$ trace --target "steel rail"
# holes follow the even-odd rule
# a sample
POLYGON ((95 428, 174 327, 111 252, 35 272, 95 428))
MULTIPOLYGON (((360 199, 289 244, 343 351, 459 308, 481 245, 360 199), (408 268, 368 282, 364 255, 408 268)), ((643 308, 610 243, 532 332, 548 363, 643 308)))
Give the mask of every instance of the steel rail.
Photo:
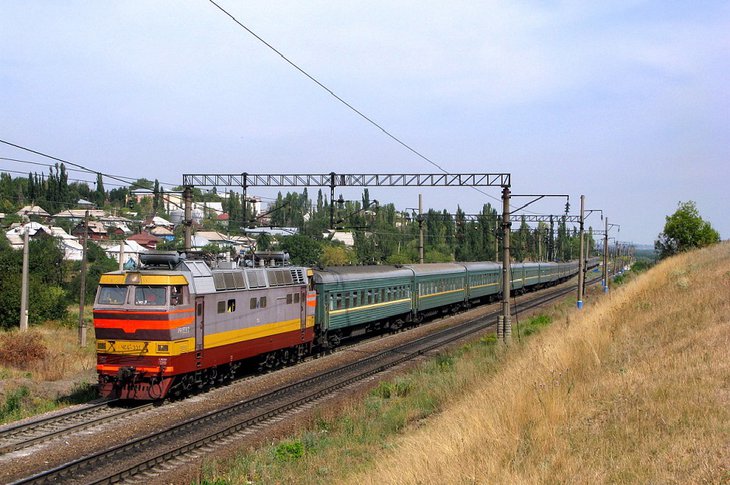
POLYGON ((114 410, 108 405, 119 400, 109 400, 86 408, 44 418, 12 427, 0 432, 0 442, 5 441, 0 447, 0 455, 28 447, 38 443, 50 440, 56 437, 75 432, 125 417, 137 414, 152 407, 152 403, 137 405, 130 409, 120 409, 114 410), (92 416, 107 412, 97 417, 92 416))
MULTIPOLYGON (((479 332, 492 325, 499 311, 493 311, 453 327, 438 331, 388 350, 382 351, 357 361, 276 389, 255 397, 183 422, 167 430, 143 437, 88 456, 20 480, 17 484, 81 480, 85 483, 115 483, 141 472, 151 470, 164 463, 206 446, 213 445, 216 441, 242 431, 254 424, 258 424, 331 394, 340 389, 423 355, 428 352, 479 332), (203 426, 213 426, 217 424, 223 429, 216 429, 201 438, 188 438, 188 442, 156 454, 150 458, 142 458, 132 465, 100 477, 93 478, 103 467, 97 465, 101 463, 108 464, 124 455, 142 454, 157 446, 168 445, 185 439, 185 433, 193 433, 201 430, 203 426), (261 408, 267 405, 269 409, 231 424, 224 421, 256 406, 261 408), (288 400, 283 398, 302 390, 308 391, 301 396, 295 396, 288 400), (323 383, 322 388, 311 390, 314 386, 323 383), (348 377, 348 372, 355 372, 348 377)), ((558 298, 573 291, 574 284, 515 305, 522 311, 558 298)))

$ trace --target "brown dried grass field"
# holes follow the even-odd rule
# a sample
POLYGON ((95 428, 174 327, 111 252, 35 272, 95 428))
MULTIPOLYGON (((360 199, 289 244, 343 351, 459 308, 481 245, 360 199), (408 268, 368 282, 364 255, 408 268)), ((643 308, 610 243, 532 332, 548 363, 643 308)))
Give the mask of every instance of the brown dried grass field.
POLYGON ((27 332, 21 332, 17 330, 0 332, 0 424, 13 421, 33 415, 84 401, 95 397, 96 370, 95 343, 93 336, 93 328, 90 327, 87 345, 83 349, 78 346, 77 330, 51 322, 47 324, 33 327, 27 332))
POLYGON ((619 288, 579 314, 575 312, 531 338, 526 346, 513 346, 499 371, 489 376, 418 429, 395 439, 393 447, 377 452, 373 468, 341 478, 343 483, 377 484, 560 483, 730 483, 730 244, 725 243, 663 261, 649 272, 619 288))

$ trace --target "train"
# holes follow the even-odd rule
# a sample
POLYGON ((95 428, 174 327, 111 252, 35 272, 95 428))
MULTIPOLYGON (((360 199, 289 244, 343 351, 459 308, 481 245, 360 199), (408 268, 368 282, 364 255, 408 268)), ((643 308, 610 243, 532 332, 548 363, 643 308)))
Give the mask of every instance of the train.
MULTIPOLYGON (((456 311, 499 298, 501 292, 502 264, 489 262, 442 263, 315 268, 282 264, 285 258, 272 258, 269 265, 242 266, 232 261, 222 261, 214 265, 176 252, 151 252, 141 256, 140 268, 105 273, 101 277, 93 308, 93 317, 97 348, 97 369, 100 395, 107 398, 154 401, 183 396, 233 379, 243 366, 254 366, 263 371, 295 363, 308 356, 336 348, 345 339, 372 332, 396 330, 419 323, 427 317, 456 311)), ((511 289, 520 292, 561 283, 578 273, 578 261, 539 263, 513 263, 511 289)), ((598 258, 588 260, 588 267, 598 266, 598 258)))

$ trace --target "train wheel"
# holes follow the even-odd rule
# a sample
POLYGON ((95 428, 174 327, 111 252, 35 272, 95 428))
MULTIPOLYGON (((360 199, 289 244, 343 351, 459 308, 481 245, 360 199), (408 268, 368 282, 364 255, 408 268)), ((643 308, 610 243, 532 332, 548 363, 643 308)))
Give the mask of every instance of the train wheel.
POLYGON ((335 331, 328 336, 328 340, 330 348, 334 348, 339 346, 341 342, 341 335, 339 331, 335 331))

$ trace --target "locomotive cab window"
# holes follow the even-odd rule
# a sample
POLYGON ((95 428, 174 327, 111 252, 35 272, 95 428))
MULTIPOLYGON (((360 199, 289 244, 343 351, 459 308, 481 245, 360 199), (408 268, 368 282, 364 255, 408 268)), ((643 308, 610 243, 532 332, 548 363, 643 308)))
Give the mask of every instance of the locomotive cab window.
POLYGON ((100 286, 97 302, 100 304, 121 305, 125 303, 127 291, 127 286, 115 285, 113 286, 100 286))
POLYGON ((145 306, 158 306, 166 304, 166 288, 158 286, 137 286, 135 289, 135 304, 145 306))
POLYGON ((183 304, 184 302, 184 290, 182 285, 171 286, 171 293, 170 302, 172 306, 183 304))

